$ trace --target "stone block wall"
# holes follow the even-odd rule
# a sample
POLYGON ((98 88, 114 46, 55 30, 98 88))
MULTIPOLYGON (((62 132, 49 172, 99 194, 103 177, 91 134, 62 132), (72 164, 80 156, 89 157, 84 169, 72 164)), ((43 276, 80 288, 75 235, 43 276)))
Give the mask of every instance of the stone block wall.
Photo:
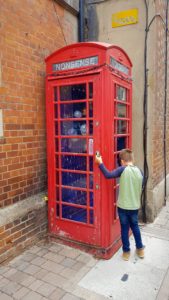
POLYGON ((47 210, 46 203, 43 199, 43 194, 40 194, 33 197, 28 198, 22 201, 10 206, 8 206, 0 210, 0 263, 1 263, 17 255, 27 247, 32 245, 39 241, 40 239, 45 237, 47 233, 47 210))

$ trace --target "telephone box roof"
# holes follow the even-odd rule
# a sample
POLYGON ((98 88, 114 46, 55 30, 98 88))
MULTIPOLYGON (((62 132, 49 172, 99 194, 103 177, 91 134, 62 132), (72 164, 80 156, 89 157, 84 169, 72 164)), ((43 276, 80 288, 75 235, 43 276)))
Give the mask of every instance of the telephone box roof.
POLYGON ((70 49, 73 48, 80 48, 87 47, 105 49, 105 51, 109 49, 115 48, 120 50, 120 51, 124 53, 128 60, 131 66, 132 66, 132 63, 126 52, 121 48, 118 46, 107 43, 99 42, 78 42, 80 43, 76 43, 65 46, 55 51, 47 57, 46 56, 45 62, 47 62, 53 57, 60 53, 70 49))

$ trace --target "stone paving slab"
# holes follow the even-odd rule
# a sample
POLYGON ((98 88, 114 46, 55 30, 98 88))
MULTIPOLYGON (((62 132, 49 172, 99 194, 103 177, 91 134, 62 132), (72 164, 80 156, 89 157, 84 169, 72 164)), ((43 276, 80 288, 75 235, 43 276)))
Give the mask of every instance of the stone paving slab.
POLYGON ((134 240, 131 236, 132 252, 130 262, 124 262, 121 258, 121 249, 109 260, 97 260, 89 254, 84 252, 53 241, 47 243, 44 241, 32 247, 5 265, 0 265, 0 300, 104 300, 109 299, 116 300, 146 300, 169 300, 168 281, 169 283, 169 273, 168 269, 169 265, 169 204, 167 203, 154 223, 142 227, 142 233, 144 242, 146 246, 145 250, 146 256, 144 260, 138 260, 134 252, 134 240), (121 280, 124 274, 127 274, 126 281, 121 280))
POLYGON ((57 300, 62 299, 62 297, 67 293, 65 291, 59 288, 56 288, 54 292, 49 296, 49 299, 53 300, 57 300))
MULTIPOLYGON (((69 300, 90 299, 88 292, 82 299, 76 286, 83 276, 97 263, 97 260, 90 255, 77 249, 72 248, 61 244, 57 244, 54 242, 47 243, 49 244, 43 243, 32 247, 8 263, 8 265, 0 267, 0 300, 4 299, 41 300, 49 299, 54 300, 60 299, 69 300), (73 294, 75 290, 77 294, 73 294)), ((94 292, 93 299, 97 299, 94 292)))
POLYGON ((23 297, 27 295, 30 291, 29 289, 25 287, 21 287, 18 291, 13 294, 13 298, 17 300, 19 300, 23 299, 23 297))
MULTIPOLYGON (((114 259, 108 261, 100 260, 99 261, 90 255, 79 250, 76 250, 69 247, 61 245, 64 250, 64 256, 60 263, 56 263, 55 255, 60 255, 58 246, 57 248, 52 242, 48 248, 48 252, 42 250, 47 249, 45 244, 28 250, 12 261, 6 266, 1 266, 0 269, 0 300, 6 299, 9 300, 13 299, 32 300, 43 300, 47 299, 52 300, 80 300, 95 300, 114 299, 112 291, 107 294, 107 288, 115 282, 116 290, 118 285, 115 279, 119 266, 124 273, 126 266, 120 258, 120 254, 117 262, 115 263, 114 259), (19 262, 23 265, 25 257, 29 262, 29 266, 25 265, 25 269, 22 267, 22 271, 18 270, 19 262), (94 287, 91 288, 90 284, 85 285, 83 284, 86 276, 94 287), (108 278, 104 282, 104 272, 108 273, 108 278), (113 277, 109 273, 109 268, 112 269, 113 277), (104 269, 99 269, 101 264, 104 269), (54 260, 55 261, 49 260, 49 257, 54 260), (107 264, 109 261, 110 267, 107 264), (71 255, 71 248, 73 254, 71 255), (91 273, 95 271, 98 273, 91 273), (34 254, 33 256, 28 254, 34 254), (93 283, 93 279, 96 281, 93 283), (100 289, 97 288, 99 285, 100 289)), ((165 275, 165 269, 166 263, 164 254, 164 259, 159 260, 157 265, 156 257, 151 260, 151 274, 152 282, 157 289, 148 299, 150 300, 154 298, 160 287, 161 280, 165 275), (159 284, 158 286, 156 280, 158 280, 159 284)), ((135 279, 138 283, 141 277, 138 273, 142 274, 141 282, 145 283, 143 279, 149 272, 148 261, 151 253, 149 253, 146 261, 141 261, 142 267, 135 265, 135 279)), ((157 239, 151 236, 144 236, 145 243, 157 248, 157 239)), ((159 248, 159 252, 163 249, 167 255, 168 249, 168 241, 162 241, 163 245, 159 248)), ((126 289, 122 295, 121 299, 129 299, 124 297, 126 289)), ((149 290, 151 290, 151 284, 149 279, 149 290)), ((142 289, 144 285, 140 284, 142 289)), ((135 300, 138 298, 132 298, 135 300)), ((132 263, 134 266, 134 261, 132 263)))
POLYGON ((166 274, 162 283, 156 299, 157 300, 169 300, 169 269, 168 269, 166 274))
MULTIPOLYGON (((134 252, 132 252, 129 262, 124 262, 121 258, 122 251, 120 249, 114 257, 107 261, 99 261, 82 279, 78 284, 84 288, 102 295, 108 297, 106 298, 116 300, 123 299, 144 300, 146 299, 151 300, 156 299, 157 293, 160 288, 161 283, 165 275, 166 269, 167 255, 166 257, 164 253, 165 261, 165 267, 163 263, 160 269, 160 253, 154 253, 154 258, 152 262, 149 256, 152 256, 152 253, 146 253, 146 256, 144 260, 139 259, 136 257, 134 252), (156 266, 155 262, 156 258, 158 261, 158 265, 156 266), (123 281, 123 276, 127 277, 125 281, 123 281)), ((169 248, 169 241, 168 246, 169 248)), ((169 259, 169 253, 168 256, 169 259)))

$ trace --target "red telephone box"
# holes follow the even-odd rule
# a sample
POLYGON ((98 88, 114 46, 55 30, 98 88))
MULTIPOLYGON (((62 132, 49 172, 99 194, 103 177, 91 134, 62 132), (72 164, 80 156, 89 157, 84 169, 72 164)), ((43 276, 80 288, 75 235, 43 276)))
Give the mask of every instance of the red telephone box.
POLYGON ((86 42, 88 43, 78 43, 64 47, 50 55, 46 60, 47 69, 46 88, 47 132, 48 181, 49 217, 49 232, 65 240, 90 246, 93 252, 99 256, 109 258, 120 246, 120 229, 116 206, 119 186, 118 180, 108 180, 104 178, 94 160, 96 151, 100 151, 106 166, 109 170, 118 166, 117 160, 119 151, 124 148, 131 147, 131 105, 132 91, 131 70, 132 64, 126 53, 120 47, 102 43, 86 42))

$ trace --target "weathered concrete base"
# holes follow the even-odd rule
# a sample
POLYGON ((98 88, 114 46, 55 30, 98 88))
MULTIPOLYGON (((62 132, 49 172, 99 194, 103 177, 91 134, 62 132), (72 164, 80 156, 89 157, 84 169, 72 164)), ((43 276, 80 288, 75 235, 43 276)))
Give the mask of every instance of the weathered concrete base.
MULTIPOLYGON (((147 195, 147 204, 146 206, 147 218, 149 222, 153 222, 156 217, 163 206, 164 204, 164 180, 163 180, 152 190, 148 190, 147 195)), ((169 174, 167 177, 167 196, 169 196, 169 174)))
POLYGON ((42 193, 37 195, 29 198, 0 210, 0 263, 17 255, 24 249, 29 246, 36 243, 37 241, 45 236, 47 232, 47 207, 46 203, 43 199, 44 195, 42 193))

